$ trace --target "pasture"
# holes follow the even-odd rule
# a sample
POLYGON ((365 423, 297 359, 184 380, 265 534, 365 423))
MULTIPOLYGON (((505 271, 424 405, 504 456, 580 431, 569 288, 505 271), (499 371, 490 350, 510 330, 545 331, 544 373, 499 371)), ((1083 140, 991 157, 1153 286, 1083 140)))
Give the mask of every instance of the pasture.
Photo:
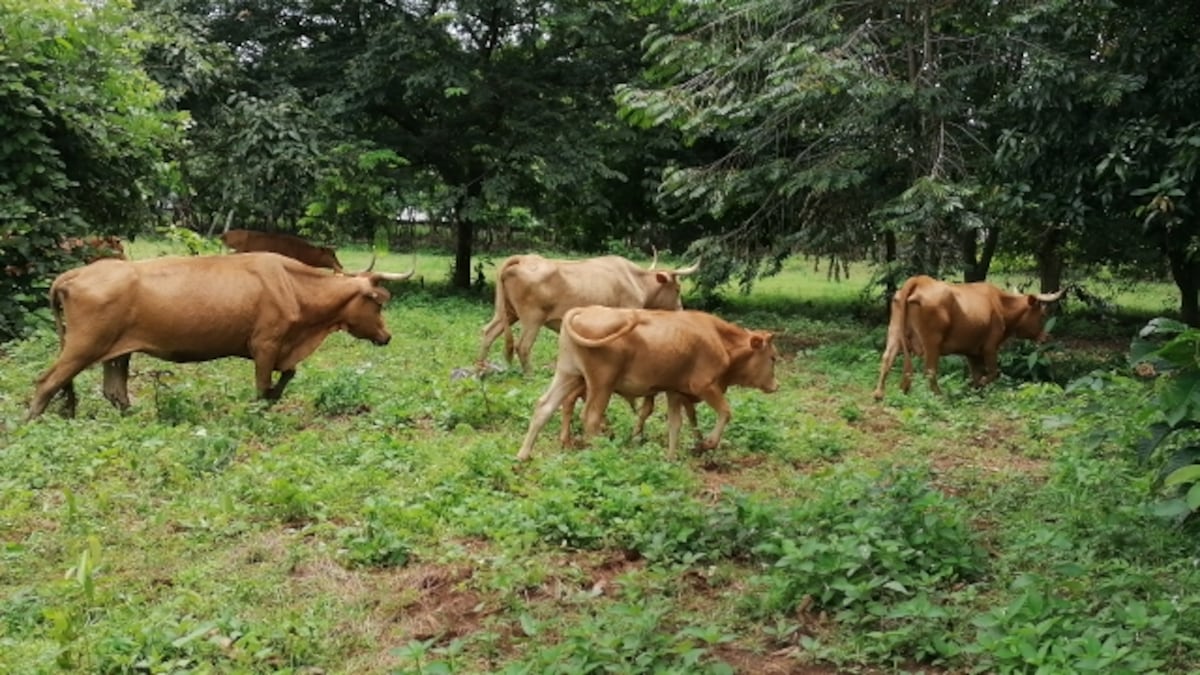
MULTIPOLYGON (((1145 384, 1123 376, 1130 324, 1062 316, 1060 343, 1038 349, 1010 344, 1002 361, 1009 376, 980 392, 968 390, 959 358, 945 360, 942 398, 932 397, 919 379, 908 397, 891 388, 882 404, 871 401, 885 326, 860 298, 866 269, 837 285, 801 259, 745 297, 731 291, 715 311, 741 325, 778 331, 780 392, 730 390, 734 418, 719 449, 704 455, 666 456, 665 404, 651 419, 643 443, 628 440, 633 415, 618 398, 609 408, 611 435, 584 449, 560 449, 552 419, 526 465, 512 461, 534 404, 549 382, 555 347, 552 332, 539 336, 529 379, 514 369, 478 377, 473 368, 481 328, 493 312, 491 295, 462 298, 441 289, 451 262, 446 256, 420 255, 417 280, 396 285, 386 315, 394 341, 382 348, 335 333, 304 363, 279 404, 254 402, 253 367, 240 359, 181 366, 134 356, 130 414, 119 415, 101 396, 98 367, 78 378, 79 418, 62 420, 55 405, 35 424, 20 424, 35 376, 52 362, 57 346, 51 329, 0 349, 0 672, 584 673, 1087 672, 1185 672, 1199 668, 1200 601, 1193 535, 1150 514, 1151 477, 1133 462, 1133 445, 1146 424, 1145 384)), ((1168 287, 1144 286, 1125 304, 1149 316, 1171 300, 1168 287)), ((411 259, 397 253, 380 259, 379 268, 402 272, 411 259)), ((366 265, 365 251, 338 252, 349 270, 366 265)), ((133 257, 155 255, 159 244, 138 242, 133 257)), ((701 406, 701 425, 711 427, 712 412, 701 406)))

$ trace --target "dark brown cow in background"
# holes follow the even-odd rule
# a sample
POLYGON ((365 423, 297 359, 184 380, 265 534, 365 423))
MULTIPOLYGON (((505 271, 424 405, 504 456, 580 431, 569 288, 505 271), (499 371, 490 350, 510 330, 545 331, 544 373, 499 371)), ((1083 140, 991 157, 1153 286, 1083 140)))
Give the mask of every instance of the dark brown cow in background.
POLYGON ((715 408, 718 418, 713 432, 699 445, 702 450, 716 448, 732 415, 724 392, 732 385, 758 388, 769 393, 779 389, 774 370, 777 355, 770 332, 747 330, 705 312, 627 309, 591 306, 568 310, 562 321, 555 375, 548 390, 539 399, 517 458, 524 461, 530 456, 536 436, 567 397, 586 385, 584 428, 586 437, 597 434, 612 393, 627 397, 649 397, 664 391, 668 399, 668 450, 676 452, 683 408, 691 401, 702 400, 715 408))
POLYGON ((26 419, 39 416, 56 393, 64 391, 67 416, 75 414, 74 376, 92 364, 104 361, 104 396, 122 411, 129 406, 127 387, 129 356, 136 351, 174 362, 197 362, 226 357, 243 357, 254 361, 257 391, 262 398, 277 400, 295 373, 296 365, 312 353, 330 333, 341 330, 383 346, 391 339, 380 311, 390 295, 380 283, 408 279, 412 274, 363 273, 358 275, 332 275, 275 253, 252 253, 230 256, 172 257, 135 261, 103 260, 60 274, 51 285, 50 300, 62 346, 54 364, 39 377, 26 419), (280 371, 278 381, 272 384, 273 372, 280 371))
POLYGON ((299 237, 287 234, 261 232, 242 229, 234 229, 225 232, 220 236, 225 245, 237 252, 274 252, 294 259, 314 267, 333 269, 336 273, 343 273, 343 268, 333 248, 316 246, 299 237))
POLYGON ((1048 304, 1057 301, 1064 293, 1032 294, 1008 293, 988 283, 949 284, 923 275, 909 278, 893 298, 886 343, 874 398, 879 401, 883 396, 886 379, 898 353, 904 353, 904 368, 901 389, 907 394, 911 385, 912 368, 911 359, 913 353, 923 357, 925 370, 932 392, 941 393, 937 381, 938 361, 941 355, 960 354, 967 358, 973 384, 979 386, 998 377, 998 355, 1001 345, 1011 337, 1042 341, 1047 339, 1044 328, 1048 304))
POLYGON ((526 373, 531 371, 530 355, 537 333, 543 325, 556 332, 565 313, 572 308, 590 305, 675 310, 682 309, 680 279, 697 271, 699 264, 676 270, 645 269, 621 256, 609 256, 580 260, 559 260, 531 254, 511 256, 501 264, 496 275, 495 314, 483 330, 483 339, 478 361, 484 363, 491 345, 501 334, 505 334, 505 358, 511 364, 514 350, 511 325, 519 320, 522 334, 515 350, 526 373))

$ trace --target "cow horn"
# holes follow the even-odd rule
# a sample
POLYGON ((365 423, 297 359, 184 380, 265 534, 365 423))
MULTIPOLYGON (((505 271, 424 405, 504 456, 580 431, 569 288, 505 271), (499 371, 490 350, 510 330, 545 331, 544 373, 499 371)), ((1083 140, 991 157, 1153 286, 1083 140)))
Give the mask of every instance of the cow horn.
POLYGON ((373 268, 376 261, 376 256, 373 251, 370 262, 367 267, 360 271, 354 275, 363 275, 369 273, 373 268))
POLYGON ((388 273, 382 272, 372 274, 373 278, 384 281, 403 281, 409 279, 415 274, 416 260, 416 252, 413 255, 413 263, 411 268, 408 272, 402 273, 388 273))
POLYGON ((652 261, 647 270, 654 270, 657 264, 658 260, 658 255, 657 248, 652 245, 653 257, 652 261))
POLYGON ((699 258, 690 266, 675 270, 675 276, 687 276, 693 274, 699 270, 701 261, 699 258))
POLYGON ((1035 296, 1038 301, 1045 303, 1051 303, 1060 299, 1065 292, 1065 288, 1053 293, 1042 293, 1035 296))

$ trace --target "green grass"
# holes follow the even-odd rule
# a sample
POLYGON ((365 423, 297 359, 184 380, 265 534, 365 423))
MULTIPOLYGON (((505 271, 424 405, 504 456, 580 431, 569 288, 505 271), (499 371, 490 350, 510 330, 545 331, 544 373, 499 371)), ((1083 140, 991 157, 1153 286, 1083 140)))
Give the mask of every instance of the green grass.
MULTIPOLYGON (((835 285, 800 260, 747 296, 728 293, 722 314, 747 326, 777 330, 784 350, 778 394, 733 389, 734 418, 722 447, 704 456, 666 456, 664 414, 655 414, 640 445, 627 441, 634 417, 622 403, 608 411, 613 434, 582 450, 561 450, 551 427, 543 432, 528 465, 512 461, 535 401, 549 382, 554 353, 552 333, 538 339, 531 378, 509 371, 479 379, 454 375, 473 364, 491 299, 445 292, 448 257, 420 254, 416 266, 424 281, 399 284, 386 314, 394 342, 382 349, 336 333, 303 364, 281 402, 269 408, 253 400, 252 365, 238 359, 183 366, 134 356, 131 412, 120 416, 100 395, 97 368, 79 377, 80 418, 19 423, 36 375, 52 361, 57 345, 47 329, 0 352, 0 672, 328 672, 332 673, 937 671, 1036 672, 1187 672, 1195 669, 1200 612, 1193 533, 1149 516, 1150 478, 1131 461, 1144 385, 1116 376, 1066 394, 1060 384, 1078 372, 1121 370, 1120 355, 1073 342, 1050 356, 1056 384, 1009 377, 979 393, 967 388, 957 359, 946 359, 940 399, 918 382, 909 397, 892 390, 881 405, 871 400, 884 327, 868 317, 849 318, 866 273, 835 285)), ((379 259, 380 269, 407 270, 411 256, 396 251, 379 259)), ((365 266, 369 253, 354 249, 338 253, 349 269, 365 266)), ((133 256, 151 256, 161 244, 138 241, 133 256)))

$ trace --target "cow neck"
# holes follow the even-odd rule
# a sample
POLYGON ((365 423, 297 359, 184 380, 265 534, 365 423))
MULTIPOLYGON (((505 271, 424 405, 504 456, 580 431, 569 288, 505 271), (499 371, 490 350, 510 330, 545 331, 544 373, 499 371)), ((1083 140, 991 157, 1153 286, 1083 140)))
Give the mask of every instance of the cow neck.
POLYGON ((345 306, 361 292, 360 283, 357 277, 325 274, 313 269, 315 274, 293 277, 298 288, 297 298, 301 309, 300 325, 324 327, 329 333, 337 330, 344 324, 341 320, 345 306))
POLYGON ((1026 311, 1030 311, 1028 296, 1021 294, 1005 293, 1000 293, 1000 301, 1003 311, 1000 316, 1004 324, 1004 337, 1013 337, 1013 332, 1020 323, 1020 319, 1026 311))

